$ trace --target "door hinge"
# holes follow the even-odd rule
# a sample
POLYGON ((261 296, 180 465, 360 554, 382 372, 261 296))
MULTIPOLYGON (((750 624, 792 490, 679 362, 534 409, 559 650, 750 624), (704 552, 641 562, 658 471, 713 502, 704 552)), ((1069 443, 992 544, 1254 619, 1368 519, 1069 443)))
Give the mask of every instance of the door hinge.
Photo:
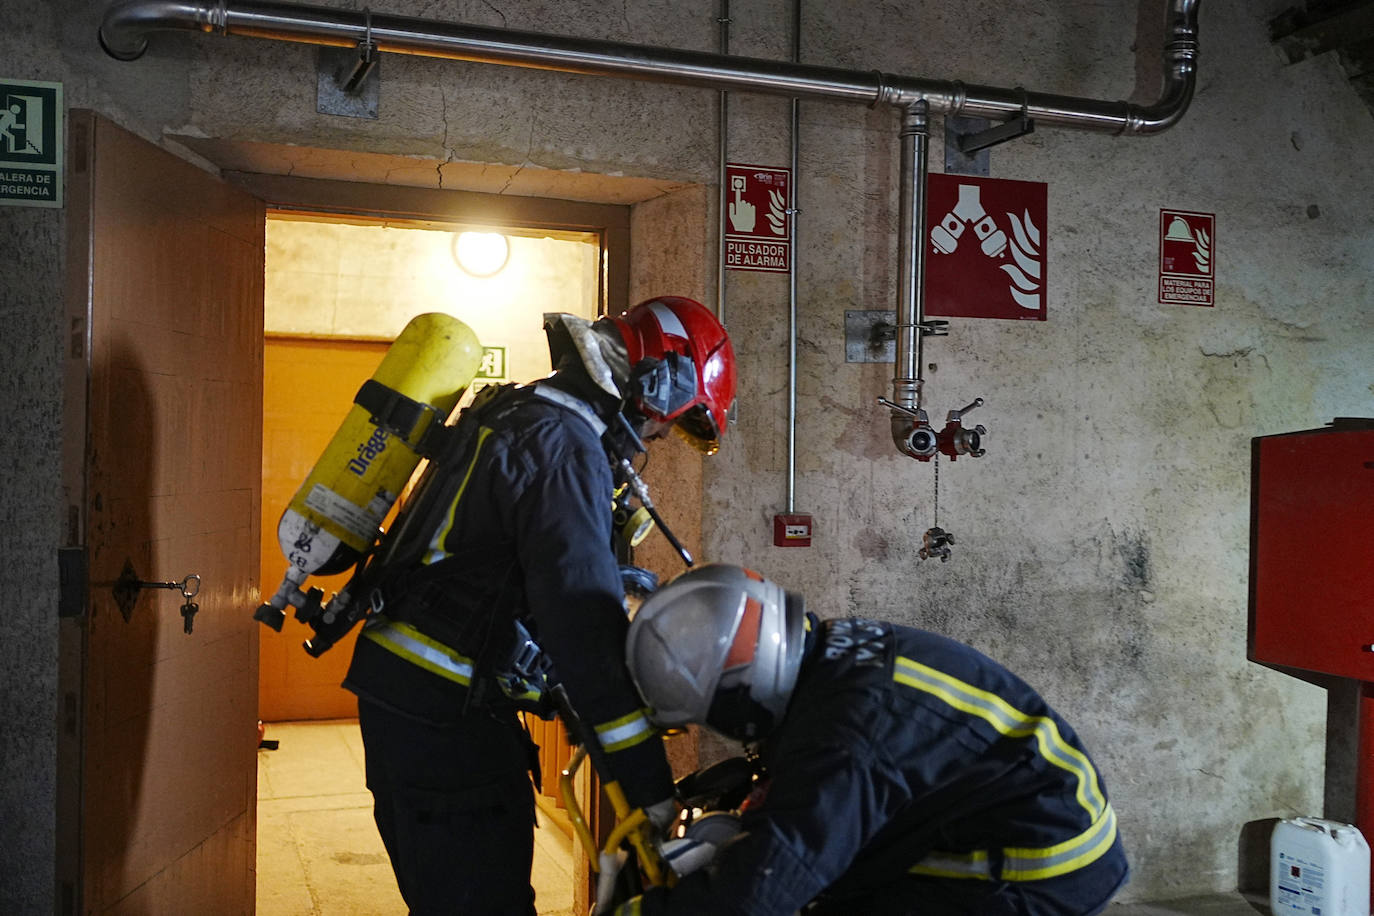
POLYGON ((58 548, 59 593, 58 610, 58 618, 79 618, 85 615, 88 575, 87 551, 84 545, 58 548))

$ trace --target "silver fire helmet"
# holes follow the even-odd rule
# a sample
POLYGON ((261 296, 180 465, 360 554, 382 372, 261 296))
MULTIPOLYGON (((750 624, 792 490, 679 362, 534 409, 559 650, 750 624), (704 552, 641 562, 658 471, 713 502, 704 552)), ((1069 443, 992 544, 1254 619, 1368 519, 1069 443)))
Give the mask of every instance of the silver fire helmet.
POLYGON ((722 564, 692 568, 647 598, 630 625, 627 641, 627 665, 656 725, 667 729, 697 722, 743 742, 760 739, 783 717, 798 674, 806 638, 802 600, 751 570, 722 564))

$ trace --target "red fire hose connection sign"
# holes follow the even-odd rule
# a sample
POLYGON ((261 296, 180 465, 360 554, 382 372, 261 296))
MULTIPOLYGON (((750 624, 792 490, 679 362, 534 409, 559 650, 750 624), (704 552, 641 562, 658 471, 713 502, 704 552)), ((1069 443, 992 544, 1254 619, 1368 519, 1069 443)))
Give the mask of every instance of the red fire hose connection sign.
POLYGON ((1215 236, 1215 214, 1160 209, 1160 238, 1159 303, 1214 307, 1215 236))
POLYGON ((934 316, 1045 321, 1047 310, 1047 185, 1043 183, 940 174, 931 174, 927 184, 926 268, 927 313, 934 316))
POLYGON ((789 271, 792 228, 791 177, 790 170, 734 163, 726 166, 727 196, 725 219, 726 265, 727 269, 772 272, 789 271))

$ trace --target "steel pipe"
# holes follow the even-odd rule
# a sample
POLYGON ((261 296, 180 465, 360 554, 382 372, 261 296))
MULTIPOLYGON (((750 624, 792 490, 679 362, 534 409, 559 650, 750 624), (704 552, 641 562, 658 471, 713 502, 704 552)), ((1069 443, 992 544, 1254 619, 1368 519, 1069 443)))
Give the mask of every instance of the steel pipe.
POLYGON ((907 105, 903 113, 900 139, 900 193, 898 221, 898 299, 896 337, 896 371, 893 382, 894 402, 905 408, 920 407, 920 369, 923 358, 923 337, 919 326, 924 320, 924 301, 926 196, 923 192, 928 178, 928 105, 923 99, 907 105))
MULTIPOLYGON (((788 514, 795 513, 797 411, 798 294, 799 209, 797 205, 799 187, 800 101, 793 97, 790 107, 790 178, 789 182, 791 230, 789 244, 788 299, 788 407, 786 493, 785 507, 788 514)), ((793 62, 799 62, 801 55, 801 0, 792 0, 793 62)))
MULTIPOLYGON (((729 132, 729 92, 723 89, 718 92, 718 197, 719 215, 717 221, 719 227, 717 253, 717 292, 716 315, 722 326, 726 324, 727 301, 726 242, 724 228, 728 204, 727 159, 729 132)), ((722 0, 718 19, 720 51, 723 55, 729 53, 730 0, 722 0)))
POLYGON ((176 3, 170 0, 126 0, 109 8, 100 27, 101 44, 114 58, 133 61, 146 50, 148 33, 161 30, 190 30, 330 46, 353 46, 370 39, 380 51, 666 83, 803 98, 904 106, 925 99, 931 113, 1003 118, 1025 111, 1040 124, 1116 133, 1151 133, 1176 123, 1191 99, 1196 69, 1196 0, 1169 0, 1164 85, 1157 103, 1142 107, 1123 101, 1111 102, 847 69, 503 29, 359 11, 337 10, 292 3, 215 0, 176 3))

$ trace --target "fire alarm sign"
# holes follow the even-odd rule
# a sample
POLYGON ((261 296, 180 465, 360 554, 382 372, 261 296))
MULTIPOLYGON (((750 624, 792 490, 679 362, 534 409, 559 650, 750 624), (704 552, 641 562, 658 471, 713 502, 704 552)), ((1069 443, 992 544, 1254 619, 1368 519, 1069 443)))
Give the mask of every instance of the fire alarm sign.
POLYGON ((727 269, 785 273, 789 270, 792 232, 791 173, 786 169, 729 163, 727 167, 728 201, 725 214, 726 264, 727 269))

